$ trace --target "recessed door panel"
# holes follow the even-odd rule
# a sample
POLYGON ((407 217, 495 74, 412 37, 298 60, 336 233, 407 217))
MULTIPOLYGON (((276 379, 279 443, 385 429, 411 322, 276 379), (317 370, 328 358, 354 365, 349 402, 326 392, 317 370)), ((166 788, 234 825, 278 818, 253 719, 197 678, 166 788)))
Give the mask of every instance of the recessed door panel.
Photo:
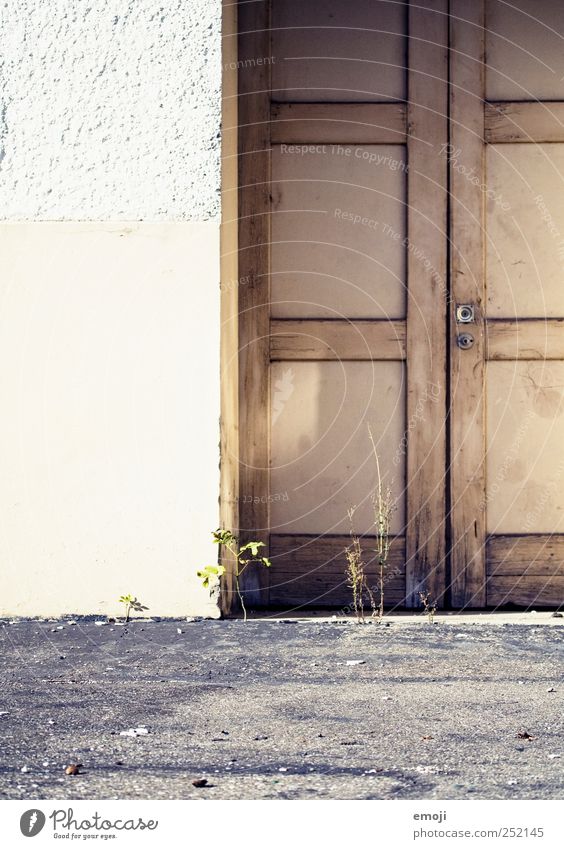
POLYGON ((489 362, 487 369, 487 489, 486 494, 487 530, 489 534, 551 534, 564 532, 564 362, 524 361, 513 362, 489 362))
POLYGON ((564 144, 509 144, 487 145, 487 192, 486 235, 487 313, 489 318, 531 318, 564 316, 564 293, 563 276, 564 252, 564 144))
POLYGON ((401 145, 363 145, 318 144, 314 145, 276 145, 272 152, 272 203, 271 226, 272 238, 271 315, 278 318, 301 317, 352 318, 405 318, 406 290, 406 147, 401 145))
POLYGON ((384 486, 390 488, 395 507, 392 516, 392 533, 403 532, 405 480, 405 378, 403 366, 398 362, 297 362, 272 364, 271 376, 271 532, 277 534, 349 534, 348 509, 355 507, 354 528, 361 534, 374 534, 374 514, 371 495, 376 485, 376 467, 368 432, 369 425, 374 433, 384 486))
POLYGON ((353 3, 342 0, 327 0, 323 3, 288 0, 274 0, 272 7, 272 97, 274 101, 299 102, 369 102, 404 99, 406 95, 406 48, 407 4, 390 0, 357 0, 353 3))
POLYGON ((487 55, 486 84, 486 99, 496 101, 553 100, 562 100, 562 81, 564 77, 564 18, 562 14, 562 5, 559 0, 488 0, 486 7, 486 49, 487 55))

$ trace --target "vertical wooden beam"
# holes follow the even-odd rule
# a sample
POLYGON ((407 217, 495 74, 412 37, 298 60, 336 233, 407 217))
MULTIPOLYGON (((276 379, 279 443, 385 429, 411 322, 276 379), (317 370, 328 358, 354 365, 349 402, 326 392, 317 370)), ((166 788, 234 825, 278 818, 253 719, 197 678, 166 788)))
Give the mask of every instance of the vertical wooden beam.
MULTIPOLYGON (((269 321, 270 305, 269 279, 270 257, 270 62, 264 60, 270 56, 270 0, 259 0, 255 2, 240 2, 238 8, 238 55, 239 77, 238 100, 239 124, 239 227, 238 231, 239 281, 238 290, 239 338, 239 531, 241 540, 260 539, 268 543, 269 515, 268 503, 269 483, 269 321)), ((256 569, 246 572, 244 590, 248 605, 265 602, 267 570, 256 569)))
POLYGON ((443 599, 445 580, 445 476, 446 451, 445 430, 447 252, 447 175, 445 147, 448 137, 448 0, 422 0, 410 5, 409 19, 408 124, 408 194, 407 231, 408 235, 407 376, 407 421, 418 423, 410 430, 407 456, 406 605, 413 608, 420 604, 419 590, 427 590, 440 605, 443 599), (425 403, 433 391, 435 401, 425 403))
MULTIPOLYGON (((222 183, 221 187, 222 217, 220 236, 221 254, 221 293, 220 304, 221 326, 220 351, 220 389, 221 405, 220 430, 220 527, 227 529, 239 529, 239 503, 238 422, 239 410, 238 387, 238 276, 238 173, 237 88, 238 84, 237 65, 237 3, 223 0, 222 21, 222 63, 223 67, 222 86, 222 183)), ((227 570, 222 586, 220 605, 223 614, 232 612, 235 596, 234 577, 234 564, 226 561, 227 553, 222 551, 221 558, 227 570)))
POLYGON ((451 268, 450 349, 451 371, 450 426, 451 536, 451 599, 453 606, 483 607, 486 603, 485 556, 485 501, 484 352, 485 300, 484 247, 484 84, 484 3, 480 0, 470 4, 464 0, 451 0, 451 145, 449 149, 451 184, 451 268), (456 325, 455 305, 474 304, 476 322, 469 325, 456 325), (466 330, 474 336, 474 346, 462 351, 457 344, 457 335, 466 330))

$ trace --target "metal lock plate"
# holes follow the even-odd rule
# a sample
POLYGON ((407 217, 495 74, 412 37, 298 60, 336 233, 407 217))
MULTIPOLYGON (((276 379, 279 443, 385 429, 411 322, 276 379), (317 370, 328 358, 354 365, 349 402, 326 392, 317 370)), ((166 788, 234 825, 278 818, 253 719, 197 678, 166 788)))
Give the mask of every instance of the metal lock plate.
POLYGON ((462 333, 457 336, 457 344, 460 349, 466 350, 472 347, 474 343, 474 337, 469 333, 462 333))
POLYGON ((470 304, 461 304, 456 306, 456 322, 464 324, 469 323, 473 323, 475 319, 475 315, 474 306, 470 304))

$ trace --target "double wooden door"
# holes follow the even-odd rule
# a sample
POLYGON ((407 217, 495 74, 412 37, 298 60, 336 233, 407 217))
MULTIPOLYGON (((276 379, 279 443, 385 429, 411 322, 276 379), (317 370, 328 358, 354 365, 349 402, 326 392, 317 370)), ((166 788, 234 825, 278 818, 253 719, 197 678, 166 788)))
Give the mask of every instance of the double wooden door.
POLYGON ((365 539, 370 580, 378 580, 371 545, 376 468, 367 426, 374 436, 385 485, 394 501, 391 552, 384 593, 389 606, 418 606, 420 591, 428 592, 437 603, 457 607, 560 604, 564 588, 564 197, 562 181, 564 158, 564 16, 556 0, 450 0, 416 2, 267 0, 239 5, 239 157, 238 413, 239 521, 242 537, 267 540, 273 566, 249 574, 245 588, 252 605, 293 607, 343 607, 351 600, 344 574, 350 507, 356 529, 365 539))

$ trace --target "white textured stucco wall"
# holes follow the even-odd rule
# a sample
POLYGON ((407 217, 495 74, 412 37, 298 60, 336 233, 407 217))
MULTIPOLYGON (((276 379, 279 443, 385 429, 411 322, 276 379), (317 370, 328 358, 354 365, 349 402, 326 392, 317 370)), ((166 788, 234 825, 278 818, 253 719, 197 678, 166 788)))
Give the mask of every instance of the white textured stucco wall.
POLYGON ((219 448, 219 158, 221 9, 219 0, 129 0, 8 0, 2 7, 0 222, 0 609, 1 615, 116 614, 120 593, 136 593, 152 615, 218 614, 195 577, 195 570, 218 557, 209 534, 218 524, 219 448))
POLYGON ((220 0, 5 0, 0 6, 1 23, 0 108, 0 218, 69 219, 204 219, 219 215, 219 150, 221 10, 220 0))

